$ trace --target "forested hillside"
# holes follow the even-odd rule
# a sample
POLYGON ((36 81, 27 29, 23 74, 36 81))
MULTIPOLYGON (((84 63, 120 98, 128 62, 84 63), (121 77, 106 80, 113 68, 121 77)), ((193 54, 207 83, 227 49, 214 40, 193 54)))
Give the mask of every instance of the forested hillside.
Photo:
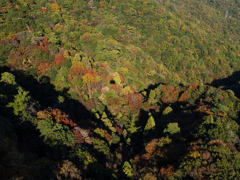
POLYGON ((0 153, 0 179, 6 180, 87 179, 139 179, 144 180, 171 179, 240 179, 240 150, 239 127, 240 95, 239 91, 240 49, 240 2, 235 0, 106 0, 1 0, 0 5, 0 153))

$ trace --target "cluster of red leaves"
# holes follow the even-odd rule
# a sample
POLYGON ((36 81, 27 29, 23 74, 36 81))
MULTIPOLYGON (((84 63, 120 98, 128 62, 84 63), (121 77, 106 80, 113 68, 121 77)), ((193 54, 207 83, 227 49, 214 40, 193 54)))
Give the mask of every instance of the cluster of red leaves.
POLYGON ((146 160, 150 160, 151 159, 151 155, 148 153, 144 153, 146 154, 142 154, 141 158, 143 161, 146 160))
POLYGON ((23 55, 25 54, 26 50, 23 50, 22 48, 22 44, 19 44, 21 45, 17 48, 19 52, 23 55))
POLYGON ((197 87, 198 89, 198 84, 190 84, 189 86, 193 87, 191 88, 192 92, 196 91, 197 87))
POLYGON ((163 179, 168 179, 169 176, 175 173, 174 170, 173 166, 168 165, 167 167, 161 167, 160 171, 161 175, 165 178, 163 179))
POLYGON ((130 94, 126 94, 128 95, 124 95, 128 98, 128 103, 129 109, 130 107, 132 111, 136 111, 137 113, 138 109, 138 108, 132 99, 130 94))
POLYGON ((6 45, 6 44, 3 40, 2 41, 0 37, 0 44, 2 44, 6 45))
POLYGON ((47 37, 44 37, 42 41, 42 45, 40 46, 41 45, 37 46, 37 49, 42 49, 45 53, 49 55, 49 51, 48 50, 49 46, 48 39, 47 37))
POLYGON ((146 111, 153 110, 157 111, 155 110, 157 110, 155 106, 154 105, 150 106, 146 106, 146 105, 145 103, 144 108, 146 111))
POLYGON ((202 112, 198 114, 201 116, 206 116, 204 115, 208 114, 211 115, 209 114, 213 115, 214 113, 210 111, 209 107, 206 105, 203 104, 205 103, 201 103, 195 111, 202 112))
POLYGON ((67 58, 63 56, 63 54, 59 52, 57 55, 56 54, 53 60, 52 65, 55 65, 53 64, 61 66, 65 65, 65 62, 67 58))
POLYGON ((134 95, 138 97, 138 102, 137 106, 139 107, 142 106, 142 99, 140 94, 138 93, 134 93, 134 95))
POLYGON ((58 109, 45 109, 44 111, 40 111, 37 113, 39 118, 50 118, 52 117, 56 122, 61 123, 68 126, 72 128, 78 125, 72 121, 72 120, 67 117, 69 116, 60 110, 58 109))
POLYGON ((121 80, 121 83, 124 83, 125 81, 124 77, 123 76, 119 71, 118 73, 121 80))
POLYGON ((90 36, 88 34, 84 34, 83 37, 84 40, 86 41, 90 40, 90 36))
POLYGON ((74 135, 74 142, 73 146, 77 145, 75 144, 80 144, 84 143, 84 139, 78 130, 72 129, 72 131, 74 135))
POLYGON ((106 75, 108 75, 109 74, 107 70, 106 69, 103 64, 99 64, 99 66, 103 71, 105 74, 106 75))
MULTIPOLYGON (((202 117, 207 114, 212 115, 215 113, 211 112, 210 107, 207 107, 209 106, 204 104, 204 103, 201 103, 201 105, 200 103, 195 111, 200 112, 199 115, 201 117, 202 117)), ((229 117, 226 115, 225 115, 219 111, 218 114, 218 116, 224 117, 228 117, 227 118, 229 117)))
POLYGON ((119 86, 118 88, 114 83, 111 88, 113 89, 119 94, 123 88, 124 87, 119 86))
MULTIPOLYGON (((208 160, 211 156, 211 153, 207 150, 202 151, 200 152, 202 157, 204 160, 208 160)), ((236 149, 235 146, 234 148, 236 149)))
MULTIPOLYGON (((131 94, 123 95, 119 98, 121 98, 123 102, 126 102, 123 104, 127 104, 127 107, 131 109, 133 111, 137 112, 139 108, 142 104, 142 100, 140 94, 136 93, 132 93, 132 96, 136 96, 138 99, 136 104, 135 100, 134 102, 131 96, 131 94)), ((132 89, 130 90, 133 92, 134 92, 132 89)))
POLYGON ((35 63, 36 65, 37 63, 38 67, 36 70, 36 74, 38 75, 45 74, 51 66, 48 61, 44 59, 45 60, 36 60, 35 63))
POLYGON ((117 106, 119 105, 119 100, 117 99, 110 98, 109 97, 108 102, 110 106, 112 105, 117 106))
POLYGON ((124 28, 120 27, 121 33, 124 34, 126 30, 124 28))
POLYGON ((69 75, 69 79, 71 83, 73 83, 79 80, 78 78, 83 78, 81 77, 89 71, 83 66, 73 66, 75 67, 71 67, 69 75))
POLYGON ((112 90, 113 88, 116 92, 118 88, 117 87, 115 84, 112 84, 112 90))
POLYGON ((96 104, 93 98, 92 98, 88 100, 87 101, 82 99, 80 99, 80 102, 84 105, 86 109, 90 111, 97 106, 96 105, 96 104))
POLYGON ((51 116, 59 123, 63 123, 63 124, 68 126, 72 128, 76 126, 78 125, 75 123, 74 124, 72 120, 67 117, 69 116, 60 110, 58 109, 51 109, 51 116))
POLYGON ((108 142, 112 140, 112 136, 105 130, 104 129, 105 135, 104 137, 108 142))
POLYGON ((46 37, 44 37, 43 41, 42 39, 43 45, 48 47, 49 45, 48 38, 46 37))
POLYGON ((163 97, 161 97, 161 101, 164 103, 175 103, 177 101, 179 92, 177 90, 176 91, 174 87, 170 86, 168 86, 164 85, 163 88, 162 92, 163 91, 165 92, 165 96, 163 97))
POLYGON ((214 75, 214 79, 216 80, 220 79, 220 77, 216 75, 214 75))
POLYGON ((121 136, 123 131, 121 128, 115 125, 115 128, 119 135, 121 136))
POLYGON ((56 109, 45 109, 44 111, 40 111, 36 114, 39 116, 37 117, 42 119, 49 118, 53 118, 56 122, 61 123, 68 126, 70 128, 74 135, 74 142, 73 146, 75 146, 75 144, 79 144, 84 143, 84 139, 81 134, 77 129, 73 129, 78 125, 75 123, 70 119, 69 119, 68 115, 61 111, 62 110, 56 109))
MULTIPOLYGON (((1 38, 0 36, 0 44, 5 44, 5 43, 1 38)), ((0 33, 1 35, 1 31, 0 33)), ((1 8, 1 7, 0 6, 0 8, 1 8)), ((0 24, 1 24, 1 23, 0 22, 0 24)))
POLYGON ((48 11, 47 10, 42 8, 41 6, 39 9, 40 11, 48 13, 48 11))
POLYGON ((22 66, 22 62, 24 58, 20 52, 13 50, 12 50, 9 55, 8 58, 8 66, 12 67, 13 68, 18 68, 22 66))
POLYGON ((188 150, 191 151, 195 151, 199 149, 199 145, 198 147, 195 143, 195 145, 189 147, 188 150))
POLYGON ((90 24, 92 25, 90 26, 94 26, 94 27, 98 25, 98 24, 94 22, 90 24))
POLYGON ((140 47, 144 52, 146 48, 144 47, 146 47, 145 43, 141 42, 141 47, 140 47))
POLYGON ((140 155, 139 154, 135 156, 134 159, 134 164, 136 164, 137 165, 140 161, 140 155))

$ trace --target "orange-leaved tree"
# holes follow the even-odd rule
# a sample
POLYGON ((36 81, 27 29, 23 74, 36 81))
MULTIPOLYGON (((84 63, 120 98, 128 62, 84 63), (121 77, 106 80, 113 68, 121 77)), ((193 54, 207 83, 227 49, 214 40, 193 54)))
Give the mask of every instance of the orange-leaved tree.
POLYGON ((79 81, 79 78, 82 78, 84 74, 88 73, 87 72, 87 69, 83 66, 74 66, 72 67, 71 67, 69 75, 69 79, 72 84, 73 84, 78 81, 79 81))
POLYGON ((104 6, 104 2, 101 1, 99 4, 102 9, 104 6))
POLYGON ((47 72, 50 68, 51 66, 48 61, 44 59, 45 60, 37 60, 36 59, 35 64, 39 65, 37 69, 36 68, 36 73, 37 75, 41 75, 47 73, 47 72))
POLYGON ((53 60, 52 65, 56 64, 57 65, 61 66, 65 65, 65 62, 67 58, 62 55, 64 54, 59 53, 56 55, 55 56, 53 60))

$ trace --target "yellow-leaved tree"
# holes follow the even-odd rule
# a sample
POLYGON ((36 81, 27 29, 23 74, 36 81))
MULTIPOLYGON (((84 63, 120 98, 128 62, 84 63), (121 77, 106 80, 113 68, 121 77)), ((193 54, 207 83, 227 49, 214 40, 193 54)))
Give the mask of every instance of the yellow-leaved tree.
POLYGON ((94 75, 90 73, 87 73, 82 77, 83 81, 82 81, 88 88, 88 92, 90 99, 91 97, 92 93, 93 95, 92 89, 93 83, 97 82, 96 81, 96 79, 94 75))
POLYGON ((59 5, 55 3, 56 4, 51 4, 51 9, 55 12, 59 12, 60 10, 60 6, 59 5))

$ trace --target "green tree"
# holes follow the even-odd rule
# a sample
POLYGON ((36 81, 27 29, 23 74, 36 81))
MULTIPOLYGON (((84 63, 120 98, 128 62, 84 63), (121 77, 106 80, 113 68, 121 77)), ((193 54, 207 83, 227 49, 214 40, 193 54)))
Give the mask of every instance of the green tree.
POLYGON ((111 120, 109 119, 108 118, 105 112, 104 111, 101 119, 105 126, 107 126, 111 131, 116 132, 116 130, 113 126, 111 120))
POLYGON ((4 82, 8 84, 16 85, 15 76, 12 74, 8 72, 5 72, 1 74, 1 81, 0 82, 4 82))
POLYGON ((20 87, 19 86, 18 94, 16 95, 14 95, 14 102, 10 102, 7 106, 8 107, 12 107, 14 110, 14 114, 17 115, 26 109, 28 105, 27 103, 30 99, 30 96, 27 96, 29 92, 25 91, 20 87))
POLYGON ((178 123, 170 123, 167 125, 167 129, 166 127, 163 132, 170 135, 174 135, 180 133, 180 128, 178 127, 178 123))
POLYGON ((152 100, 154 100, 156 95, 154 90, 151 90, 149 96, 152 100))
POLYGON ((100 152, 101 152, 106 155, 109 155, 110 154, 110 150, 107 144, 104 140, 102 140, 95 138, 92 137, 91 139, 93 144, 94 148, 95 149, 100 152))
POLYGON ((139 128, 140 130, 140 127, 136 127, 136 123, 137 119, 135 116, 132 116, 130 119, 125 116, 124 117, 125 125, 127 129, 127 131, 131 134, 132 134, 138 131, 139 128))
POLYGON ((155 125, 155 121, 152 115, 151 114, 150 112, 149 115, 150 116, 144 129, 144 135, 146 135, 152 130, 154 130, 156 123, 155 125))
MULTIPOLYGON (((11 51, 11 50, 14 48, 9 45, 1 44, 0 45, 0 55, 1 53, 0 60, 0 65, 6 65, 7 64, 8 56, 11 51)), ((1 30, 2 34, 3 34, 3 33, 1 30)))
POLYGON ((38 122, 37 129, 38 129, 40 133, 40 137, 43 137, 43 140, 45 144, 51 147, 59 147, 61 150, 61 147, 66 146, 70 147, 73 145, 74 141, 74 135, 72 131, 66 126, 59 123, 55 123, 52 119, 46 118, 48 119, 41 120, 38 122))
POLYGON ((132 168, 129 162, 127 161, 125 161, 122 167, 123 171, 128 178, 132 177, 133 176, 132 169, 132 168))

